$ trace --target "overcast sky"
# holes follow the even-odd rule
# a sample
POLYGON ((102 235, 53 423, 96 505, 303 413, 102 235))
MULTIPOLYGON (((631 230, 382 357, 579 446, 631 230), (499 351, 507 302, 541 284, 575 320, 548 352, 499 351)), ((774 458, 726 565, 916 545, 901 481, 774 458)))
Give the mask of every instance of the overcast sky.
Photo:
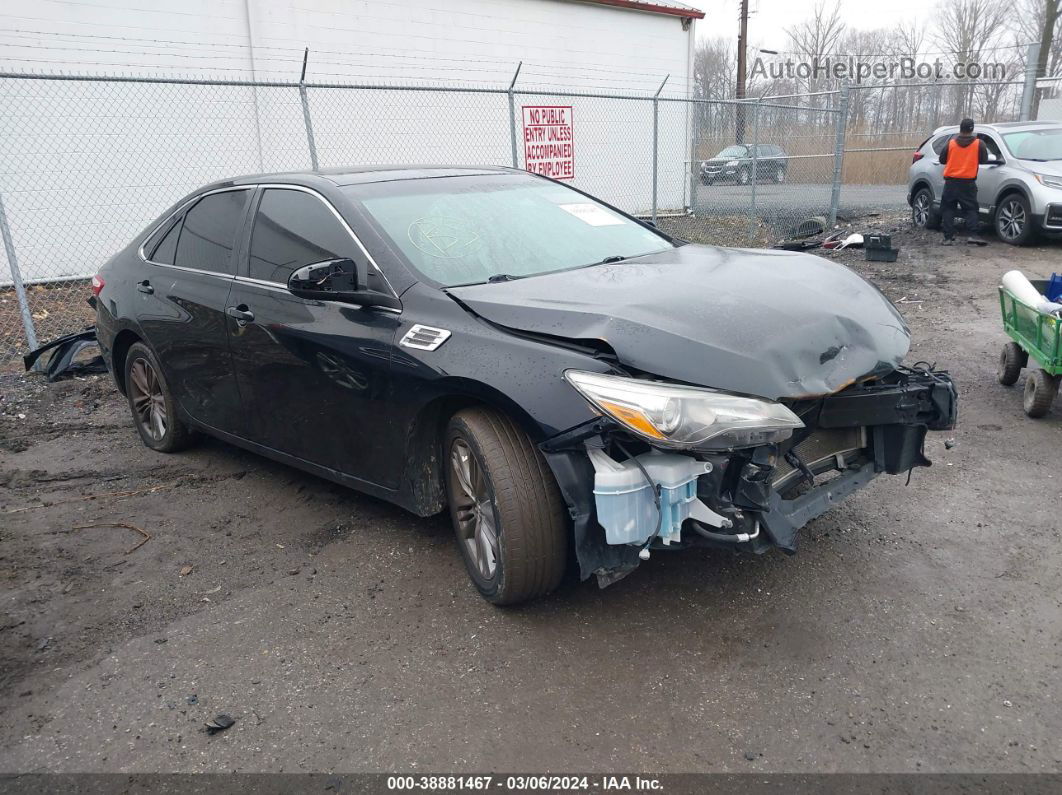
MULTIPOLYGON (((749 35, 750 44, 770 49, 785 49, 788 41, 784 30, 810 17, 817 0, 750 0, 749 35)), ((883 2, 870 2, 866 0, 842 0, 841 7, 843 19, 848 27, 858 29, 891 28, 904 21, 917 20, 923 24, 929 21, 936 0, 887 0, 883 2)), ((698 22, 698 37, 727 36, 737 37, 739 0, 683 0, 688 4, 698 7, 706 12, 706 18, 698 22)))

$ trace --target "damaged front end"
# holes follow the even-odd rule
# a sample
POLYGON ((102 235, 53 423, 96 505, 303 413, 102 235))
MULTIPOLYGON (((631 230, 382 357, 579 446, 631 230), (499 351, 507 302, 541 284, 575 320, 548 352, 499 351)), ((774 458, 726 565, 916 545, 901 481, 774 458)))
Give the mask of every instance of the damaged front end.
POLYGON ((953 428, 957 417, 957 394, 950 376, 925 364, 864 381, 825 397, 771 401, 720 394, 734 402, 729 406, 712 395, 713 390, 686 390, 709 394, 709 402, 678 405, 668 399, 688 388, 643 381, 645 392, 654 394, 656 403, 641 398, 624 402, 622 394, 608 391, 610 376, 590 376, 588 387, 568 378, 600 411, 603 416, 541 445, 568 504, 574 523, 575 547, 583 580, 595 573, 602 587, 628 574, 653 550, 711 546, 761 553, 775 546, 794 554, 798 530, 881 473, 897 474, 930 464, 923 451, 927 431, 953 428))

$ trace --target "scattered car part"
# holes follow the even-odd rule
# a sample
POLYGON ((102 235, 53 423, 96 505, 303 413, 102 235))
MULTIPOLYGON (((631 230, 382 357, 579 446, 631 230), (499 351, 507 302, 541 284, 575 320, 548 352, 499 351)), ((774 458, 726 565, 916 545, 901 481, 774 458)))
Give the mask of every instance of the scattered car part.
POLYGON ((826 245, 818 240, 783 240, 771 248, 793 251, 807 251, 826 245))
POLYGON ((82 331, 65 335, 37 348, 23 357, 25 370, 30 371, 41 356, 49 350, 53 351, 46 366, 46 377, 49 382, 54 382, 66 376, 72 376, 106 372, 107 368, 103 355, 98 355, 85 362, 75 362, 74 359, 84 350, 98 346, 97 335, 95 326, 91 326, 82 331))

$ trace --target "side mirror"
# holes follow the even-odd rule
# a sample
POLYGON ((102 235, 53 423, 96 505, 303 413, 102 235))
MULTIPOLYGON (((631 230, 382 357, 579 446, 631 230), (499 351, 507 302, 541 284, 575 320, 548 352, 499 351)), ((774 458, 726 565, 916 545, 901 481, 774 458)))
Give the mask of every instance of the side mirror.
POLYGON ((987 165, 998 165, 1002 163, 1002 158, 993 153, 989 153, 987 157, 987 165))
POLYGON ((365 288, 365 274, 352 259, 343 258, 323 261, 304 266, 292 272, 287 283, 288 291, 298 297, 313 300, 340 302, 362 306, 383 306, 395 309, 401 309, 401 303, 393 296, 365 288))

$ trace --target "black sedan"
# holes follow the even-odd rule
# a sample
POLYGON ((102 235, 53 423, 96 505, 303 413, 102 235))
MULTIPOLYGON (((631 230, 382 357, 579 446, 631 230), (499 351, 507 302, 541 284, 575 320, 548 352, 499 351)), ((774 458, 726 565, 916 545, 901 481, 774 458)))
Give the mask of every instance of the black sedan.
POLYGON ((558 585, 570 560, 605 585, 628 573, 656 549, 705 545, 757 552, 777 547, 794 552, 798 528, 877 475, 929 465, 921 453, 927 429, 948 429, 956 416, 955 390, 948 376, 927 366, 903 367, 910 335, 899 313, 876 289, 842 266, 805 254, 688 245, 579 191, 542 177, 502 168, 391 167, 245 177, 208 185, 178 202, 103 267, 93 282, 101 347, 145 445, 160 452, 177 452, 203 432, 397 504, 423 517, 448 509, 471 580, 492 603, 512 603, 543 595, 558 585))

